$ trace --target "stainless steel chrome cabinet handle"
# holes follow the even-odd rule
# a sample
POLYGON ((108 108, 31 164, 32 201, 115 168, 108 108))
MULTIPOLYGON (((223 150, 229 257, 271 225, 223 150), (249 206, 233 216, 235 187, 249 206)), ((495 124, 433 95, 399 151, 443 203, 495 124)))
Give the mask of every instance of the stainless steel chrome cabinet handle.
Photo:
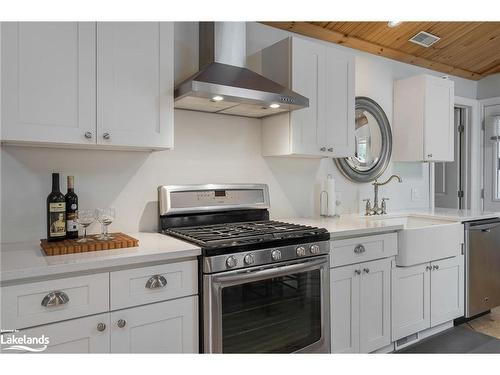
POLYGON ((328 148, 328 152, 333 152, 333 147, 329 147, 331 148, 328 148))
POLYGON ((98 323, 97 328, 97 329, 99 332, 103 332, 106 328, 106 324, 102 323, 98 323))
POLYGON ((364 246, 360 244, 356 246, 355 245, 354 252, 354 253, 359 254, 364 253, 366 250, 364 246))
POLYGON ((103 136, 104 139, 109 140, 110 138, 110 133, 104 133, 103 136))
POLYGON ((321 147, 320 150, 321 151, 323 152, 326 151, 326 147, 321 147))
POLYGON ((155 275, 148 279, 146 283, 145 287, 149 289, 157 289, 165 287, 167 285, 167 281, 165 277, 161 275, 155 275))
POLYGON ((41 303, 42 306, 47 307, 52 307, 66 304, 69 302, 69 298, 67 294, 65 292, 59 291, 55 291, 46 295, 43 299, 41 303))
POLYGON ((369 273, 370 272, 369 268, 364 268, 363 271, 365 273, 369 273))
POLYGON ((122 319, 120 319, 119 321, 118 319, 117 326, 120 328, 124 328, 126 325, 126 321, 122 319))
POLYGON ((362 271, 358 270, 353 271, 355 272, 355 275, 359 275, 362 273, 360 272, 362 271))
POLYGON ((84 135, 86 139, 92 139, 92 133, 88 131, 84 133, 84 135))

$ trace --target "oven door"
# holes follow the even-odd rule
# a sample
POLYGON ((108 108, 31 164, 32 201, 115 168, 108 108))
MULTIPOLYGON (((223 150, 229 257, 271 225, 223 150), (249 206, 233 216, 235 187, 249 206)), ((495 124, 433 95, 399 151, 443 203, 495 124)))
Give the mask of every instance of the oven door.
POLYGON ((203 275, 204 309, 204 353, 284 353, 301 352, 330 353, 330 347, 329 256, 323 256, 299 261, 282 263, 211 275, 203 275))

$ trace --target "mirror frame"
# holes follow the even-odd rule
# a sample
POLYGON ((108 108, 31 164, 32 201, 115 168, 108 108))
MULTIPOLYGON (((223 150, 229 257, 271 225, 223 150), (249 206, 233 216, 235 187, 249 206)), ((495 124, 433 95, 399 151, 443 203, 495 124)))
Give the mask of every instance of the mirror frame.
POLYGON ((376 120, 380 129, 382 142, 380 155, 378 160, 373 166, 373 167, 365 171, 361 171, 354 168, 346 161, 350 158, 341 158, 333 159, 336 165, 342 174, 351 181, 359 183, 366 183, 371 182, 378 178, 386 169, 390 161, 392 150, 392 134, 390 124, 384 111, 379 105, 379 104, 369 97, 356 97, 355 104, 355 110, 360 109, 368 111, 376 120))

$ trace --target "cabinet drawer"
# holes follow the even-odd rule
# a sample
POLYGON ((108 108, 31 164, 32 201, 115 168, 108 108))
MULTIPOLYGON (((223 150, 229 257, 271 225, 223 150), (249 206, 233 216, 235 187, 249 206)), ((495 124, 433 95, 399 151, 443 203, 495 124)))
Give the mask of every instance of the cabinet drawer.
POLYGON ((93 314, 109 311, 109 273, 90 275, 67 278, 3 287, 1 288, 2 314, 2 329, 18 329, 93 314))
POLYGON ((176 298, 196 294, 198 291, 197 262, 193 260, 183 262, 168 264, 111 272, 111 309, 113 310, 176 298))
POLYGON ((386 233, 388 234, 375 235, 331 241, 330 262, 330 267, 335 267, 378 259, 392 256, 397 254, 397 233, 386 233))

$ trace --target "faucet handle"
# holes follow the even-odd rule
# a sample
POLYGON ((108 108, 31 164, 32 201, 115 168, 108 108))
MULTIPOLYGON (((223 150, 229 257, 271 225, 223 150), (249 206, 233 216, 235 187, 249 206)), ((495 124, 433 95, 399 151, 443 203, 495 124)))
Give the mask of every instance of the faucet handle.
POLYGON ((368 197, 367 199, 363 199, 364 202, 366 202, 365 209, 365 216, 370 216, 372 213, 371 201, 368 197))
POLYGON ((382 214, 387 214, 387 205, 386 201, 391 199, 387 198, 382 198, 381 208, 382 212, 382 214))

